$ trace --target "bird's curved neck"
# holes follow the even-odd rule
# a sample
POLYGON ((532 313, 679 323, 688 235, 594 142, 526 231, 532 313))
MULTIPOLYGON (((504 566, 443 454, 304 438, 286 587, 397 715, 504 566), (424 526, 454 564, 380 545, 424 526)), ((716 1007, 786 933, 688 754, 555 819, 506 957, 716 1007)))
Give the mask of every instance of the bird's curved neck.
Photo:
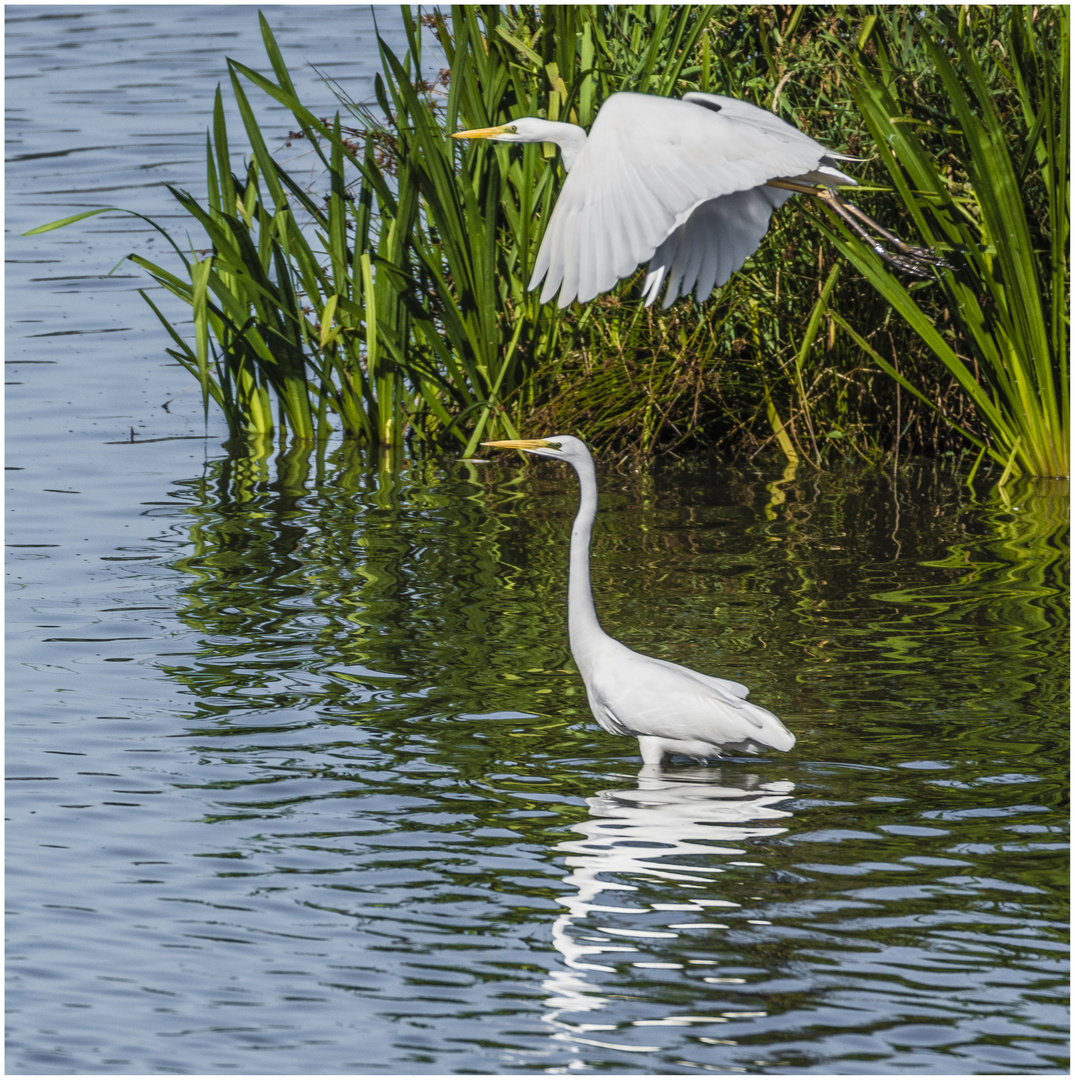
POLYGON ((564 169, 569 172, 587 142, 587 132, 581 127, 574 124, 549 121, 548 126, 548 134, 544 140, 554 142, 560 149, 564 169))
POLYGON ((586 669, 590 649, 595 641, 604 636, 593 604, 589 559, 592 527, 598 504, 596 477, 592 461, 575 466, 580 486, 580 503, 572 528, 570 546, 568 610, 569 640, 572 654, 582 670, 586 669))

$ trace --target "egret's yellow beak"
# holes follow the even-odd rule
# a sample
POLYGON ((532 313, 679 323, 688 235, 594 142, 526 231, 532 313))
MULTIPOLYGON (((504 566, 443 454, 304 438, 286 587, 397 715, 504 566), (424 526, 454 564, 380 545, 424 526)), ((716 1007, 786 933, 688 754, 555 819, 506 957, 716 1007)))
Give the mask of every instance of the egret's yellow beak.
POLYGON ((504 448, 509 449, 532 450, 550 447, 552 444, 545 440, 537 439, 521 439, 517 440, 489 441, 481 443, 482 446, 504 448))
POLYGON ((504 134, 506 130, 506 125, 478 129, 474 129, 452 133, 451 137, 455 139, 479 139, 490 138, 499 135, 504 134))

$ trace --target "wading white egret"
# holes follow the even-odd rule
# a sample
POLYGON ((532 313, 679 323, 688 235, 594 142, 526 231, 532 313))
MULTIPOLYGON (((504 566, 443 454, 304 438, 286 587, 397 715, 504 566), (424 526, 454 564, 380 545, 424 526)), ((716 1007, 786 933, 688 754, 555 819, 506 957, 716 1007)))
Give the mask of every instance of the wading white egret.
POLYGON ((648 307, 665 284, 664 307, 693 292, 699 303, 727 280, 761 244, 773 211, 796 193, 820 196, 885 260, 911 275, 926 276, 925 265, 948 265, 931 251, 906 245, 840 196, 836 189, 857 183, 836 165, 854 159, 831 151, 766 110, 734 98, 694 91, 678 99, 620 91, 610 96, 600 108, 589 133, 577 125, 525 117, 497 126, 453 133, 452 138, 524 143, 549 142, 559 146, 567 177, 546 228, 528 288, 533 289, 544 279, 541 301, 546 303, 559 291, 558 305, 589 301, 648 262, 643 294, 648 307), (889 252, 863 225, 897 248, 889 252))
POLYGON ((569 647, 583 678, 590 708, 598 724, 609 733, 637 737, 645 766, 659 765, 667 754, 680 754, 702 759, 728 751, 756 753, 764 747, 784 751, 792 749, 796 739, 774 714, 747 701, 748 688, 740 683, 705 675, 674 663, 639 654, 602 631, 592 598, 589 564, 590 535, 597 508, 596 473, 587 445, 573 436, 557 435, 545 438, 484 442, 483 446, 518 449, 569 463, 578 475, 581 502, 571 532, 568 598, 569 647))

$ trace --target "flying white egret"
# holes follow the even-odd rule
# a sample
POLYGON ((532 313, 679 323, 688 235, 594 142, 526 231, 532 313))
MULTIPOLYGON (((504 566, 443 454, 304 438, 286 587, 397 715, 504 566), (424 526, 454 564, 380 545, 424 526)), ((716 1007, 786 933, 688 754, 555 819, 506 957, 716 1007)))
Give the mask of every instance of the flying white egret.
POLYGON ((637 737, 645 766, 660 765, 666 754, 681 754, 701 759, 729 751, 756 753, 763 747, 786 751, 794 747, 796 739, 774 714, 747 701, 748 688, 740 683, 705 675, 674 663, 639 654, 606 634, 600 626, 593 603, 589 567, 590 535, 597 508, 596 476, 591 454, 584 443, 571 435, 555 435, 546 438, 483 442, 483 446, 518 449, 567 462, 577 471, 580 487, 580 506, 571 532, 568 598, 569 647, 585 683, 590 708, 598 724, 610 733, 637 737))
POLYGON ((559 291, 558 306, 565 307, 577 297, 582 303, 609 289, 643 263, 649 264, 643 293, 648 307, 666 282, 663 308, 693 291, 699 303, 728 279, 761 244, 773 211, 797 192, 822 197, 882 258, 906 272, 927 277, 922 265, 948 265, 931 251, 906 245, 840 196, 836 189, 857 183, 837 167, 837 162, 857 160, 831 151, 766 110, 734 98, 694 91, 679 99, 619 91, 602 103, 589 134, 578 125, 526 117, 498 126, 453 133, 453 138, 525 143, 550 142, 559 146, 567 177, 544 234, 529 286, 532 290, 545 278, 540 301, 547 302, 559 291), (898 250, 890 252, 859 223, 863 222, 898 250))

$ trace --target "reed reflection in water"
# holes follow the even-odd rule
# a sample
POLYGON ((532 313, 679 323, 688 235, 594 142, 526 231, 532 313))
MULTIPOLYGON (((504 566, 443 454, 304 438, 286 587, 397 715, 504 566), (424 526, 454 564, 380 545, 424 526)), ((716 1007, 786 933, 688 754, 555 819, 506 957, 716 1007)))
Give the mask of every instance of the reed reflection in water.
POLYGON ((639 774, 636 743, 597 730, 565 644, 566 541, 576 493, 557 471, 385 459, 373 467, 342 447, 218 458, 140 511, 140 561, 100 564, 93 593, 41 579, 65 641, 137 639, 139 664, 116 664, 118 646, 62 645, 55 629, 39 630, 92 690, 92 713, 42 713, 47 722, 17 728, 27 780, 8 801, 18 848, 10 858, 12 1062, 64 1071, 412 1072, 491 1071, 1059 1072, 1066 1068, 1066 538, 1061 496, 1045 489, 975 494, 927 464, 891 477, 855 471, 818 478, 685 467, 632 476, 606 471, 593 555, 596 603, 608 629, 639 650, 742 681, 799 736, 791 754, 639 774))
MULTIPOLYGON (((251 494, 210 510, 216 539, 183 568, 215 568, 195 591, 199 613, 239 612, 231 591, 240 583, 267 605, 242 636, 243 672, 295 669, 306 682, 298 707, 349 731, 364 766, 333 774, 377 801, 403 799, 412 835, 386 865, 391 832, 358 859, 359 880, 330 888, 368 894, 360 876, 413 863, 427 920, 444 920, 440 890, 449 889, 448 925, 475 926, 473 882, 547 911, 551 874, 566 858, 565 909, 547 931, 562 962, 545 976, 546 1023, 587 1067, 824 1068, 839 1060, 909 1069, 994 1066, 1047 1068, 1056 1048, 1022 1029, 1059 973, 1048 940, 1058 923, 1037 869, 1053 850, 1055 774, 1027 763, 1051 757, 1061 730, 1050 726, 1065 683, 1054 652, 1066 632, 1056 617, 1064 524, 1046 484, 980 503, 941 475, 910 471, 895 494, 887 477, 854 475, 805 486, 789 475, 774 483, 614 478, 595 542, 595 589, 603 615, 649 635, 630 644, 748 682, 807 740, 789 761, 767 763, 764 777, 727 764, 719 778, 685 768, 639 778, 636 789, 608 791, 600 772, 637 764, 633 745, 595 731, 562 632, 566 539, 574 492, 555 472, 457 467, 455 475, 395 463, 312 472, 303 456, 282 460, 275 481, 238 471, 234 482, 251 494), (461 878, 430 852, 425 815, 443 818, 450 858, 469 868, 461 878), (520 856, 544 884, 521 888, 520 856), (1026 934, 1046 951, 1023 968, 1026 934), (237 525, 244 535, 238 563, 226 538, 237 525), (1028 694, 1042 722, 1028 723, 1028 694), (1010 830, 1029 839, 1013 849, 1010 830)), ((556 1065, 525 1025, 524 1047, 503 1044, 505 1066, 556 1065)), ((264 706, 241 690, 218 722, 230 729, 247 703, 264 706)), ((403 916, 408 893, 394 888, 390 908, 403 916)), ((484 919, 504 918, 499 902, 484 919)))

